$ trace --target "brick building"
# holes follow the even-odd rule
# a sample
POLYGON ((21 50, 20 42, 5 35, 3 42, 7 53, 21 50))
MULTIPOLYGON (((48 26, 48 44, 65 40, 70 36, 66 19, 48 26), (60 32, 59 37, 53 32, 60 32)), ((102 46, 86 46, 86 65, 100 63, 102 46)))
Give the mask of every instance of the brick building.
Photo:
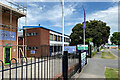
POLYGON ((17 36, 18 20, 19 18, 25 16, 25 14, 19 11, 18 10, 11 7, 3 4, 1 2, 0 5, 0 61, 1 59, 4 63, 5 64, 9 64, 9 61, 13 58, 17 58, 17 36))
MULTIPOLYGON (((62 33, 60 33, 56 31, 40 26, 23 26, 24 31, 23 29, 24 42, 25 44, 23 45, 27 45, 27 55, 28 57, 33 56, 38 56, 42 55, 45 56, 50 55, 61 54, 62 52, 62 33)), ((64 35, 65 43, 64 41, 65 46, 69 45, 69 42, 70 40, 68 35, 64 35)))

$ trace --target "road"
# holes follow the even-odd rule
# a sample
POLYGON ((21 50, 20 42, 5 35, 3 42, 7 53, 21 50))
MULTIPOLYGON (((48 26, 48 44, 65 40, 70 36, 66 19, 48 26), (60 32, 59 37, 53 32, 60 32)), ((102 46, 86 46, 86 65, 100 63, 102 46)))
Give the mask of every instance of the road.
POLYGON ((114 49, 109 49, 112 53, 118 57, 118 53, 120 53, 120 50, 114 49))
MULTIPOLYGON (((74 77, 79 79, 80 78, 105 78, 104 71, 105 73, 105 68, 107 67, 114 68, 118 68, 118 60, 116 59, 102 59, 101 56, 102 52, 100 52, 96 54, 93 58, 89 58, 88 60, 88 64, 85 66, 81 72, 82 73, 75 74, 75 76, 74 77)), ((106 51, 108 51, 107 49, 106 51)))

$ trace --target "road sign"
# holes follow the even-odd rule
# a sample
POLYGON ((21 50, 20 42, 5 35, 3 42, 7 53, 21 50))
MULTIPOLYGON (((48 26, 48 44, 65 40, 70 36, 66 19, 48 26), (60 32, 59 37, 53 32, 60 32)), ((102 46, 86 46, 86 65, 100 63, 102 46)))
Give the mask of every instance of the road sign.
POLYGON ((2 30, 0 30, 0 40, 8 40, 15 41, 15 32, 8 31, 2 30))
POLYGON ((88 50, 88 45, 83 46, 85 45, 77 45, 77 50, 88 50))
POLYGON ((35 50, 31 50, 31 54, 35 54, 35 50))

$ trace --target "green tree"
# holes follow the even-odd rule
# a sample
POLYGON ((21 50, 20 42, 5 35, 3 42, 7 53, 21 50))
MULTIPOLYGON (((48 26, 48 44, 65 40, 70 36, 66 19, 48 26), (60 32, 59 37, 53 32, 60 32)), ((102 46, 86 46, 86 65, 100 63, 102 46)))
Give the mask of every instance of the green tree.
POLYGON ((111 43, 113 44, 120 45, 120 32, 115 32, 111 35, 113 36, 110 38, 111 43))
MULTIPOLYGON (((98 47, 102 44, 104 44, 108 42, 108 40, 110 33, 110 27, 105 25, 107 24, 106 23, 99 20, 100 21, 96 20, 89 20, 91 21, 86 21, 86 33, 85 31, 86 42, 87 44, 90 40, 91 41, 95 44, 94 47, 96 45, 98 47)), ((71 41, 70 44, 72 45, 83 44, 83 30, 82 26, 83 28, 83 23, 78 23, 80 24, 77 24, 73 27, 72 32, 70 36, 71 41)))

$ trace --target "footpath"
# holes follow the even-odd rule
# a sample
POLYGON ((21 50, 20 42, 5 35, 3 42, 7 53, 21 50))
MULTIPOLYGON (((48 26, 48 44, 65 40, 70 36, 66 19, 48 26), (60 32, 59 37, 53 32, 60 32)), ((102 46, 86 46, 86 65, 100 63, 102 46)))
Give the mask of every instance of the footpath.
POLYGON ((105 74, 104 74, 106 66, 107 67, 114 68, 118 68, 118 60, 116 59, 103 59, 101 58, 102 52, 98 52, 93 58, 88 58, 88 64, 84 67, 80 73, 77 73, 72 77, 78 79, 83 78, 83 80, 86 80, 92 78, 90 79, 95 78, 93 79, 97 78, 95 79, 99 78, 103 78, 104 79, 105 78, 105 74))

